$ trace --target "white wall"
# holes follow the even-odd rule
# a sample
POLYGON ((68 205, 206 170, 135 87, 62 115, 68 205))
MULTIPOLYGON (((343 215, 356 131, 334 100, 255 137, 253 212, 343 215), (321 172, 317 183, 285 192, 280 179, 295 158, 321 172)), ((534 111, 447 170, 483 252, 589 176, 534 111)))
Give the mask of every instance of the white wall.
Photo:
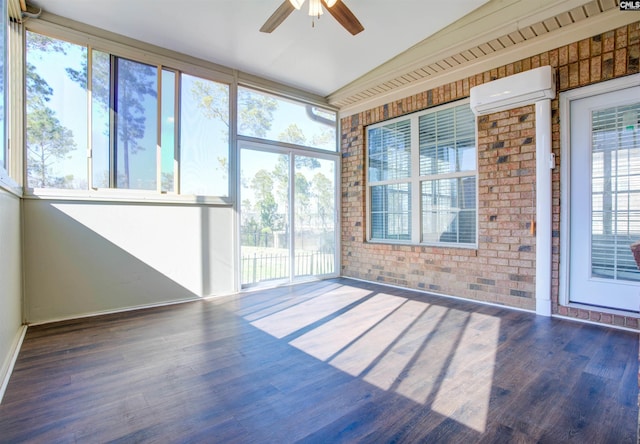
POLYGON ((20 198, 0 188, 0 365, 0 385, 5 379, 14 353, 18 345, 22 330, 22 271, 21 246, 20 198))
POLYGON ((106 312, 234 292, 234 208, 188 205, 143 204, 24 199, 24 237, 26 319, 30 324, 106 312))

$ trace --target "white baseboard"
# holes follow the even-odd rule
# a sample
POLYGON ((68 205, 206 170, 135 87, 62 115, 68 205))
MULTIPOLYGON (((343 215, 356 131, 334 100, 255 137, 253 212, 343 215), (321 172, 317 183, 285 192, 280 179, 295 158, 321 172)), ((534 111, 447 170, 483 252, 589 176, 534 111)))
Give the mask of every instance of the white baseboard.
POLYGON ((47 319, 32 321, 27 320, 27 324, 30 326, 35 326, 49 324, 53 323, 99 316, 104 315, 114 314, 140 310, 151 308, 174 305, 206 299, 205 297, 194 297, 182 299, 165 301, 147 304, 143 304, 134 306, 113 308, 114 309, 99 310, 92 312, 73 314, 66 316, 54 317, 47 319))
POLYGON ((5 363, 0 371, 0 380, 2 383, 0 386, 0 403, 1 403, 5 392, 20 350, 27 330, 27 326, 23 324, 19 329, 16 335, 9 354, 5 360, 5 363))

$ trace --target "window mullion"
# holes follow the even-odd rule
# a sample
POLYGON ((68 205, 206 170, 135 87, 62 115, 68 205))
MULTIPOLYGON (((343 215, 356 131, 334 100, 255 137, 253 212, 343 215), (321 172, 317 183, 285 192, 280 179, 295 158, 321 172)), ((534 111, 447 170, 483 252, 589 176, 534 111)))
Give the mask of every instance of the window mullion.
POLYGON ((287 154, 289 163, 289 171, 288 169, 289 179, 288 187, 289 189, 288 204, 289 208, 288 221, 289 228, 288 232, 289 254, 290 261, 289 279, 290 283, 295 278, 296 253, 295 238, 294 234, 296 229, 295 220, 296 203, 295 200, 295 177, 296 173, 295 166, 295 161, 296 155, 291 151, 287 154))
POLYGON ((156 66, 157 72, 157 80, 156 123, 156 190, 158 193, 162 193, 162 117, 162 75, 163 73, 161 64, 156 66))
POLYGON ((117 188, 117 151, 116 147, 117 135, 117 112, 117 59, 114 55, 110 55, 110 60, 109 99, 110 104, 109 111, 109 188, 117 188))
POLYGON ((180 135, 181 129, 181 106, 180 108, 182 90, 181 85, 181 79, 182 73, 177 71, 174 80, 175 95, 174 98, 174 193, 181 194, 180 160, 181 145, 180 147, 181 139, 180 135))
POLYGON ((411 220, 411 239, 412 243, 420 243, 421 239, 421 203, 420 174, 420 154, 419 131, 419 117, 415 114, 411 119, 411 170, 410 175, 411 210, 410 214, 411 220))
POLYGON ((6 171, 11 178, 15 180, 21 185, 27 186, 27 157, 24 149, 26 133, 24 127, 26 123, 24 109, 27 99, 24 86, 25 74, 24 66, 26 55, 23 50, 25 39, 21 24, 9 21, 7 24, 9 28, 8 43, 8 61, 9 77, 6 91, 12 91, 9 95, 10 104, 7 109, 7 115, 9 124, 6 154, 6 171))
POLYGON ((93 189, 93 136, 92 138, 93 120, 92 106, 93 100, 93 77, 92 73, 93 67, 93 50, 91 47, 87 47, 87 110, 87 174, 87 186, 89 190, 93 189))

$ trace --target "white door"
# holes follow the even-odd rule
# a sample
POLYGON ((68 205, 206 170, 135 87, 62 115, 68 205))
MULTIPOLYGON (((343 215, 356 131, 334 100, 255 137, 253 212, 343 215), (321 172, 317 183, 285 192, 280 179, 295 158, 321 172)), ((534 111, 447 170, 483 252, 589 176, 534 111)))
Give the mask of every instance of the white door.
POLYGON ((571 101, 570 168, 570 239, 569 298, 570 302, 635 312, 640 310, 640 274, 629 245, 640 240, 640 86, 592 96, 571 101))

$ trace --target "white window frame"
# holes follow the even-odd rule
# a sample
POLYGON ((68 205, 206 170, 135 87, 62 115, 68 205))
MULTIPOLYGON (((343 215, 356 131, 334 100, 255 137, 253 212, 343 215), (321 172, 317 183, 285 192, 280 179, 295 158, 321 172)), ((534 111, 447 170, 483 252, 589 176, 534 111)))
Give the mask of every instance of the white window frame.
MULTIPOLYGON (((118 57, 154 66, 158 69, 159 77, 164 69, 199 77, 203 79, 225 84, 229 86, 229 114, 231 122, 235 120, 235 76, 230 72, 219 71, 172 57, 168 50, 167 55, 149 51, 121 43, 42 20, 24 22, 24 32, 29 31, 71 43, 88 47, 91 51, 96 50, 118 57)), ((231 147, 235 145, 235 122, 229 127, 228 172, 228 196, 213 196, 183 195, 179 194, 179 183, 175 184, 175 192, 163 193, 157 190, 142 190, 118 188, 105 188, 82 190, 43 188, 30 189, 24 186, 24 198, 47 198, 71 200, 114 201, 146 202, 153 203, 187 203, 229 206, 235 202, 235 161, 231 147)), ((23 157, 22 176, 26 184, 27 170, 25 153, 22 149, 21 156, 23 157)), ((175 181, 179 180, 179 165, 175 165, 175 181)), ((158 103, 161 103, 161 83, 158 82, 158 103)), ((179 104, 179 89, 176 89, 176 100, 179 104)), ((88 128, 88 138, 91 139, 91 128, 88 128)), ((176 132, 176 139, 179 133, 179 127, 176 132)), ((180 75, 176 75, 177 83, 180 75)), ((179 149, 177 142, 175 148, 179 149)), ((87 163, 91 162, 90 156, 87 163)))
POLYGON ((9 72, 10 67, 9 62, 9 43, 10 23, 7 10, 7 0, 3 1, 1 10, 3 15, 4 26, 2 58, 3 57, 2 68, 0 74, 3 78, 3 93, 1 99, 3 102, 4 115, 2 120, 4 140, 0 140, 0 149, 2 153, 3 164, 0 164, 0 188, 20 196, 22 195, 22 190, 18 183, 12 178, 10 174, 12 162, 12 154, 9 148, 9 133, 10 127, 9 123, 10 111, 9 104, 10 106, 9 93, 10 89, 9 80, 10 79, 9 72))
POLYGON ((366 235, 367 242, 381 244, 398 244, 473 249, 477 249, 478 229, 478 157, 477 134, 477 119, 474 118, 474 126, 476 169, 458 172, 434 175, 420 176, 419 120, 421 116, 466 104, 469 105, 469 99, 464 99, 381 122, 366 127, 365 147, 366 191, 366 220, 367 224, 366 235), (475 177, 475 208, 476 213, 475 228, 475 241, 471 243, 439 242, 425 242, 422 238, 422 183, 429 180, 456 179, 466 177, 475 177), (411 136, 411 169, 409 178, 369 182, 369 148, 368 135, 370 129, 387 126, 391 123, 410 120, 411 136), (371 198, 371 187, 381 185, 387 185, 408 182, 411 195, 410 230, 410 241, 402 240, 372 238, 371 198))
MULTIPOLYGON (((243 150, 251 150, 288 156, 289 162, 289 178, 295 178, 295 164, 291 161, 297 156, 308 157, 335 162, 334 181, 334 200, 336 207, 334 213, 334 241, 336 250, 334 260, 335 271, 326 275, 304 276, 295 276, 294 261, 290 261, 290 268, 287 283, 296 283, 321 278, 331 278, 339 276, 341 264, 340 243, 341 209, 340 201, 341 191, 341 183, 340 179, 342 163, 340 153, 281 142, 244 136, 238 136, 237 148, 235 156, 236 160, 236 168, 237 186, 239 193, 238 211, 242 212, 241 201, 241 155, 243 150)), ((289 218, 288 222, 290 227, 288 240, 290 257, 293 257, 295 250, 295 180, 289 180, 289 218)), ((256 286, 242 285, 241 260, 241 236, 236 236, 237 240, 235 253, 238 260, 237 288, 245 290, 271 286, 269 282, 260 283, 256 286)), ((242 217, 237 216, 235 228, 237 233, 241 232, 242 217)))

